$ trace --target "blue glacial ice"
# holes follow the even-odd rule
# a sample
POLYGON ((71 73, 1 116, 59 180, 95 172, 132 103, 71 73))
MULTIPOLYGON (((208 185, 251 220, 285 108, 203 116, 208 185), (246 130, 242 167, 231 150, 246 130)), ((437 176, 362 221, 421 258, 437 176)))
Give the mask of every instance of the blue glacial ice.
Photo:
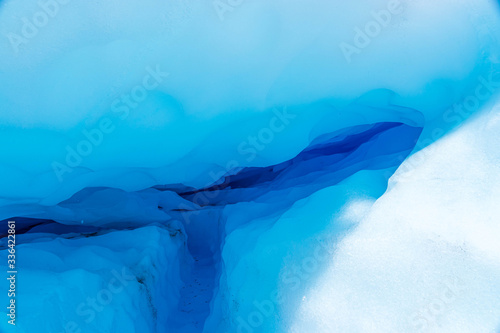
POLYGON ((427 0, 299 1, 272 0, 170 1, 127 1, 5 0, 0 2, 0 139, 0 221, 0 268, 7 272, 6 220, 16 220, 18 274, 16 328, 7 323, 8 308, 1 306, 0 332, 44 333, 283 332, 493 332, 500 329, 499 173, 500 87, 500 15, 498 1, 427 0))

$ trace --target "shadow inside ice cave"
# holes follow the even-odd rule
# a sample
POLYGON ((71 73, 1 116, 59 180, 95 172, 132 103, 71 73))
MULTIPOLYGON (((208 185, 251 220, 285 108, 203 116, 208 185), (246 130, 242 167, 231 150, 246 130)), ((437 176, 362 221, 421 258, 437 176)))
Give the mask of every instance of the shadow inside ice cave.
MULTIPOLYGON (((322 189, 334 186, 363 170, 387 170, 384 174, 385 182, 413 149, 421 132, 421 128, 394 122, 386 122, 350 127, 338 132, 316 138, 308 147, 291 159, 275 165, 243 168, 234 174, 223 177, 212 185, 204 188, 195 189, 177 185, 164 184, 140 191, 132 192, 109 188, 86 188, 46 212, 47 219, 24 217, 17 217, 19 231, 27 237, 45 237, 60 238, 68 240, 97 237, 122 230, 134 230, 150 224, 165 230, 174 238, 180 237, 185 246, 186 255, 179 263, 180 279, 178 285, 147 287, 148 292, 162 293, 161 288, 178 288, 172 313, 154 315, 165 317, 164 324, 178 332, 202 332, 208 316, 225 316, 225 311, 231 311, 213 300, 216 295, 228 290, 224 276, 231 273, 227 271, 222 253, 228 235, 234 231, 266 219, 274 221, 298 201, 305 198, 322 189), (68 223, 73 215, 86 220, 85 226, 68 223), (231 207, 238 207, 238 218, 232 218, 231 207), (135 223, 130 216, 137 216, 135 223), (106 223, 112 219, 116 223, 106 223)), ((153 314, 158 308, 167 309, 149 300, 153 314)))

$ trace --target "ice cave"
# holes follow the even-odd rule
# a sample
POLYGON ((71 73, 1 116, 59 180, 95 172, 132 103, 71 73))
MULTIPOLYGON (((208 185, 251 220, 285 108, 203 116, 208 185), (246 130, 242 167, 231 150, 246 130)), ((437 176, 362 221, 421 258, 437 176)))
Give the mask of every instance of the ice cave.
POLYGON ((495 0, 127 0, 0 0, 0 265, 3 275, 1 333, 350 333, 391 332, 500 333, 500 3, 495 0))

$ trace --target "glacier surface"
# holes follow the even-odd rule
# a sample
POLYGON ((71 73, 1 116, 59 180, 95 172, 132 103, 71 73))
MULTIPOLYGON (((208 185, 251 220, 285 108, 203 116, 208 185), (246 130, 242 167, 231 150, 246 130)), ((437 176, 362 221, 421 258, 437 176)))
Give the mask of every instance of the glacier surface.
POLYGON ((80 333, 165 332, 496 332, 500 327, 499 166, 500 92, 500 12, 497 0, 364 0, 352 2, 318 0, 132 1, 4 0, 0 2, 0 140, 0 221, 0 268, 7 272, 7 221, 16 220, 17 290, 18 313, 15 329, 6 320, 9 309, 1 308, 0 332, 80 333))

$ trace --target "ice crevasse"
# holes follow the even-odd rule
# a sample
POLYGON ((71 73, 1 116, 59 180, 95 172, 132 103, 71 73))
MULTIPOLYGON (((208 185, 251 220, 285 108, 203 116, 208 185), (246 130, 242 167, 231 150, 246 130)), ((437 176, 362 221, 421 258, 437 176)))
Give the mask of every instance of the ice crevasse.
MULTIPOLYGON (((494 332, 500 328, 500 249, 494 236, 499 234, 498 150, 500 70, 500 9, 497 1, 426 0, 306 1, 99 1, 5 1, 0 1, 0 140, 0 220, 16 220, 18 265, 17 332, 494 332), (46 12, 46 25, 35 21, 46 12)), ((7 258, 7 239, 2 236, 0 253, 7 258)), ((14 331, 5 319, 1 321, 0 332, 14 331)))

